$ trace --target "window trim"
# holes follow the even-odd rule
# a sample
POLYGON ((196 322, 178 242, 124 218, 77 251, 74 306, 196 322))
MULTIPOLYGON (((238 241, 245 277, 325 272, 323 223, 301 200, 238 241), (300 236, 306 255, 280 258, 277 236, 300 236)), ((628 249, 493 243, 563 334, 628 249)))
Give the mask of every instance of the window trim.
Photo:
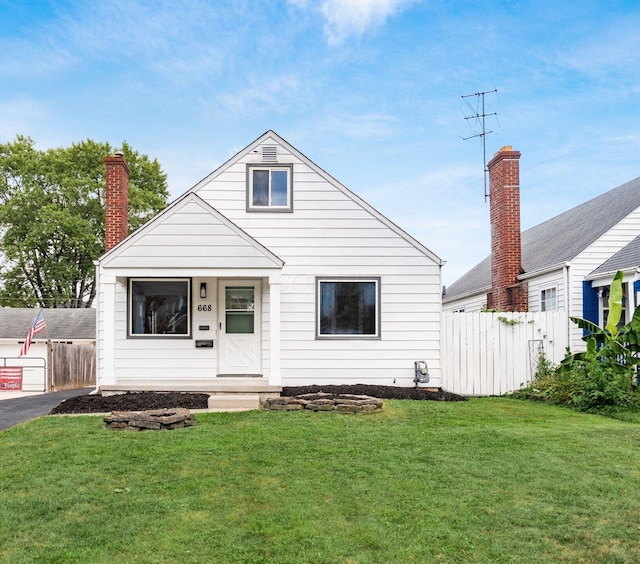
POLYGON ((246 191, 246 212, 289 213, 293 212, 293 164, 271 163, 254 163, 252 164, 247 164, 246 191), (274 206, 270 205, 264 206, 257 206, 253 205, 253 170, 266 170, 270 171, 277 170, 286 170, 287 174, 287 205, 281 206, 274 206))
POLYGON ((324 276, 322 277, 316 277, 316 299, 315 326, 316 340, 381 340, 381 277, 356 277, 324 276), (320 326, 321 322, 320 314, 321 312, 321 293, 320 289, 323 282, 373 282, 375 285, 375 294, 376 298, 375 309, 375 326, 376 330, 375 334, 322 334, 320 326))
POLYGON ((192 339, 192 323, 193 319, 192 310, 192 278, 186 277, 129 277, 127 280, 127 339, 192 339), (132 317, 133 309, 133 293, 132 288, 134 282, 187 282, 187 334, 149 334, 133 333, 133 321, 132 317))
POLYGON ((558 311, 558 293, 557 286, 552 286, 545 288, 540 289, 540 311, 543 312, 558 311), (545 293, 552 290, 554 291, 554 309, 549 309, 545 308, 545 304, 549 301, 544 299, 545 293))

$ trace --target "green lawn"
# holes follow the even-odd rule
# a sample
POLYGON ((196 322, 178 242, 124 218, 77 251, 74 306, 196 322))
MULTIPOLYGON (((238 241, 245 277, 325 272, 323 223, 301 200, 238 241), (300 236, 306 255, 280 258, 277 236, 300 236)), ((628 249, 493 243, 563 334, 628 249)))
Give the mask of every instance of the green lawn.
POLYGON ((345 562, 640 562, 640 425, 577 412, 553 406, 509 399, 476 399, 460 403, 385 401, 384 413, 366 416, 302 412, 288 413, 263 411, 198 415, 198 426, 171 431, 139 433, 105 430, 99 416, 44 418, 0 432, 0 562, 345 562))

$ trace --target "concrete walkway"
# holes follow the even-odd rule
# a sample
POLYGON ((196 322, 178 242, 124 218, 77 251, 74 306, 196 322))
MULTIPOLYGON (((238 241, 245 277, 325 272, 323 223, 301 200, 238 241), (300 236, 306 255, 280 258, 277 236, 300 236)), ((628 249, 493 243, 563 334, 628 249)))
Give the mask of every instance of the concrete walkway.
POLYGON ((90 393, 94 389, 93 387, 49 393, 33 392, 0 392, 0 431, 23 422, 48 414, 51 410, 66 399, 90 393))

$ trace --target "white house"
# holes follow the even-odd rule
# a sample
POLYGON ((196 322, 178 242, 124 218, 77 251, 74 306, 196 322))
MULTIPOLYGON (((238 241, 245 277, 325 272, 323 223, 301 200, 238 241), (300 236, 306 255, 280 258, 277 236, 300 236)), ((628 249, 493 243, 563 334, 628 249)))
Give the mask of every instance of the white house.
POLYGON ((135 233, 126 236, 126 183, 129 169, 120 153, 107 158, 107 251, 97 262, 98 385, 104 393, 126 390, 162 390, 278 393, 282 386, 361 383, 403 386, 414 385, 415 361, 425 361, 429 371, 429 387, 440 387, 441 259, 328 174, 274 132, 269 130, 205 178, 135 233))
MULTIPOLYGON (((606 324, 609 285, 617 270, 624 270, 625 314, 626 320, 639 303, 640 279, 640 178, 635 179, 521 233, 519 199, 519 152, 504 146, 489 163, 492 236, 492 253, 445 290, 443 311, 477 311, 484 308, 518 311, 567 311, 572 316, 583 317, 601 325, 606 324)), ((577 350, 583 346, 581 329, 572 326, 571 347, 577 350)))

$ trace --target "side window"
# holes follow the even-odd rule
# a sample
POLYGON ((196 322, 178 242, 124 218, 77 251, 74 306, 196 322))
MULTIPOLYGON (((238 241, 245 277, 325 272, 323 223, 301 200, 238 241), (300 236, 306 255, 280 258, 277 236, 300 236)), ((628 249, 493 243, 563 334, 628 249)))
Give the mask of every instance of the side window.
POLYGON ((190 337, 191 331, 190 300, 190 279, 129 279, 129 337, 190 337))
POLYGON ((555 311, 557 308, 557 288, 553 287, 541 291, 541 312, 550 311, 555 311))
MULTIPOLYGON (((609 311, 610 285, 602 288, 599 293, 601 316, 600 314, 601 323, 601 327, 605 327, 608 321, 609 311)), ((627 315, 626 311, 627 307, 627 283, 623 283, 622 287, 623 293, 622 303, 623 305, 621 317, 618 326, 620 328, 626 324, 627 315)))
POLYGON ((317 338, 380 338, 380 279, 317 279, 317 338))
POLYGON ((292 180, 292 165, 267 166, 263 165, 248 165, 247 172, 247 211, 291 211, 293 207, 292 180))

